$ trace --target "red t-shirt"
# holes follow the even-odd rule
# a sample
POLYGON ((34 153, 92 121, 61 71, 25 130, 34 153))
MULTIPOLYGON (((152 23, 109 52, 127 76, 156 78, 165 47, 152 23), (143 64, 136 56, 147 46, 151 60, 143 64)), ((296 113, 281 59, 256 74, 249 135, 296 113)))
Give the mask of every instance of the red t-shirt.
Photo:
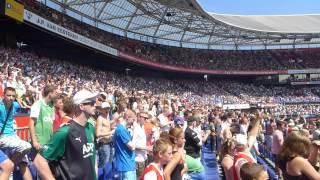
POLYGON ((62 124, 67 123, 69 122, 70 118, 67 118, 67 116, 62 117, 59 112, 60 111, 55 111, 55 115, 54 118, 55 116, 53 123, 53 132, 55 132, 60 128, 62 124))
POLYGON ((164 178, 160 171, 152 164, 151 164, 147 166, 143 172, 140 178, 140 180, 144 180, 145 175, 150 172, 152 172, 152 171, 156 173, 157 179, 153 179, 156 180, 164 180, 164 178))

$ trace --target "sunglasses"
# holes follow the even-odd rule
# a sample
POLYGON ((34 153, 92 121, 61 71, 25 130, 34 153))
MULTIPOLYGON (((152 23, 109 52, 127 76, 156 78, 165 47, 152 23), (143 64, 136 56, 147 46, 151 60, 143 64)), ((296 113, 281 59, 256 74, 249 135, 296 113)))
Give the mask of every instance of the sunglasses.
POLYGON ((94 106, 95 104, 95 102, 93 101, 89 101, 91 102, 82 103, 83 105, 87 105, 94 106))

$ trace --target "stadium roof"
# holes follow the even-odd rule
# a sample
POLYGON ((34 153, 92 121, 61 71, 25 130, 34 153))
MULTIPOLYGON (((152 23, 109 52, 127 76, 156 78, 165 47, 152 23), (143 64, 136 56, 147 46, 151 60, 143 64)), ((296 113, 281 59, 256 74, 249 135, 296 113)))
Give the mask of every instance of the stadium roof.
POLYGON ((289 33, 320 33, 320 15, 279 15, 273 16, 275 15, 263 16, 252 16, 230 15, 225 15, 212 13, 208 13, 215 19, 225 23, 229 25, 241 28, 250 30, 266 32, 289 33))
POLYGON ((268 46, 283 45, 293 46, 304 44, 320 44, 320 15, 303 15, 281 16, 252 16, 224 15, 205 12, 196 0, 46 0, 47 5, 87 23, 110 32, 136 39, 156 43, 185 47, 208 48, 216 49, 227 48, 246 49, 251 47, 264 48, 268 46))

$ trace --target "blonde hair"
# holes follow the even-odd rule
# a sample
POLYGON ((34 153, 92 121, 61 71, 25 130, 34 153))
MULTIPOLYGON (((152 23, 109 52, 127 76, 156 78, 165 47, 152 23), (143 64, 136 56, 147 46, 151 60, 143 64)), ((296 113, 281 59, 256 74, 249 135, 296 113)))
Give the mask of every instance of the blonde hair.
POLYGON ((225 155, 229 154, 232 149, 231 149, 234 145, 235 147, 235 140, 233 138, 230 138, 226 139, 223 143, 221 147, 220 154, 220 160, 222 160, 223 159, 225 155))
POLYGON ((162 138, 161 138, 157 140, 153 146, 153 154, 155 155, 159 153, 163 153, 167 151, 170 146, 172 146, 171 142, 166 139, 162 138))

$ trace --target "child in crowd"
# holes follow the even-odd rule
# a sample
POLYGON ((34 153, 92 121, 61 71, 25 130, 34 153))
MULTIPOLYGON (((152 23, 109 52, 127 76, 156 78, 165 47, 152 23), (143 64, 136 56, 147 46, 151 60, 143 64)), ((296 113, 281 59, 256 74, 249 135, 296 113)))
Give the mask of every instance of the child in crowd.
POLYGON ((242 180, 267 180, 269 179, 267 171, 265 170, 264 166, 254 163, 247 163, 243 165, 242 166, 240 170, 240 176, 242 180))
POLYGON ((153 147, 153 157, 154 161, 147 166, 142 174, 142 175, 140 178, 140 180, 164 180, 163 171, 163 165, 167 164, 171 159, 172 157, 172 147, 171 143, 167 140, 163 139, 160 139, 156 141, 153 147))

